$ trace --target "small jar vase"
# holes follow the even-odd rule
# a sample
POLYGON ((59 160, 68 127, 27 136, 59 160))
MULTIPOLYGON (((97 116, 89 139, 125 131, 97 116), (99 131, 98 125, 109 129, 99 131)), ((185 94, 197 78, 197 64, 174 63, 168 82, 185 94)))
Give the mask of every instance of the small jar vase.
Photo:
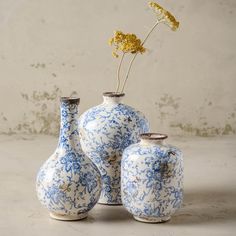
POLYGON ((79 123, 79 128, 81 144, 83 150, 93 161, 97 166, 102 176, 102 189, 101 196, 98 202, 102 204, 114 205, 121 204, 120 183, 120 169, 121 157, 124 149, 130 145, 139 141, 139 134, 145 132, 149 132, 149 126, 147 120, 142 113, 129 106, 122 103, 123 93, 118 93, 108 92, 103 94, 103 103, 86 111, 80 118, 79 123))
POLYGON ((36 183, 37 196, 40 201, 49 211, 51 217, 60 220, 78 220, 87 217, 88 211, 92 209, 97 202, 99 198, 101 190, 101 177, 98 169, 86 155, 82 151, 79 140, 78 127, 78 110, 79 98, 61 98, 61 123, 59 141, 58 145, 55 151, 43 165, 38 172, 36 183))
POLYGON ((167 138, 167 135, 155 133, 146 133, 141 135, 141 141, 126 148, 123 154, 121 166, 121 183, 122 201, 124 206, 134 217, 137 221, 154 223, 167 221, 175 212, 181 206, 183 198, 183 159, 181 151, 175 147, 167 144, 163 141, 167 138))

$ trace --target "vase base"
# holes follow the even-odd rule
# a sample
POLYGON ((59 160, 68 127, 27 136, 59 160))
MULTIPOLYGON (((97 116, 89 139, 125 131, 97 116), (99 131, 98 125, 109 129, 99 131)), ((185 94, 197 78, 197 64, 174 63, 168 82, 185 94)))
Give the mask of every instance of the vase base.
POLYGON ((145 217, 133 216, 135 220, 146 223, 162 223, 170 220, 171 217, 170 216, 160 217, 145 217))
POLYGON ((114 206, 123 205, 121 199, 121 197, 116 197, 112 198, 115 200, 108 200, 108 198, 103 196, 106 195, 102 193, 99 199, 98 203, 104 205, 109 205, 114 206))
POLYGON ((105 205, 115 206, 119 206, 123 204, 120 202, 108 202, 103 200, 99 200, 98 203, 98 204, 105 205))
POLYGON ((73 221, 85 219, 88 215, 87 211, 86 213, 81 213, 77 215, 62 215, 51 212, 50 213, 50 217, 57 220, 66 221, 73 221))

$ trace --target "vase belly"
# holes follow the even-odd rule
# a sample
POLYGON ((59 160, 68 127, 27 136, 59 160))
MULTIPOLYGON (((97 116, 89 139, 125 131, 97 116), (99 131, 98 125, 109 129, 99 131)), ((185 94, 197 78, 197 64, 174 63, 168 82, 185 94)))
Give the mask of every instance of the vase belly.
POLYGON ((51 218, 61 220, 79 220, 85 218, 90 210, 94 207, 100 197, 101 187, 101 177, 100 172, 91 159, 84 154, 80 146, 77 121, 78 107, 79 99, 69 98, 61 98, 61 122, 59 140, 58 145, 55 151, 44 164, 43 164, 38 173, 36 181, 36 189, 38 198, 42 205, 48 209, 51 218))
POLYGON ((113 205, 121 204, 120 181, 120 167, 123 150, 130 145, 139 141, 139 134, 149 131, 149 126, 147 121, 143 114, 128 106, 119 102, 117 99, 113 100, 106 97, 105 96, 104 103, 90 109, 81 116, 79 120, 79 131, 82 150, 88 155, 98 168, 102 177, 102 190, 99 203, 113 205))
POLYGON ((164 142, 168 135, 153 133, 141 134, 141 142, 129 146, 123 153, 121 165, 121 179, 122 201, 124 206, 134 217, 138 221, 154 223, 166 222, 181 206, 183 199, 183 156, 181 151, 177 148, 164 142))

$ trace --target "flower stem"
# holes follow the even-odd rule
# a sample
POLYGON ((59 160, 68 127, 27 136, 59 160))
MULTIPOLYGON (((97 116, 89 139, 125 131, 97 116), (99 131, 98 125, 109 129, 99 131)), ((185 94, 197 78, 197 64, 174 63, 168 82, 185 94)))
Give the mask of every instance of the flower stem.
POLYGON ((122 87, 121 93, 123 93, 127 80, 131 69, 133 63, 137 55, 137 53, 135 53, 135 54, 129 64, 129 65, 126 75, 125 80, 122 87))
POLYGON ((116 93, 118 93, 120 86, 120 71, 121 67, 124 57, 125 53, 123 53, 121 58, 120 61, 117 71, 117 84, 116 93))
POLYGON ((150 35, 158 24, 162 22, 164 20, 157 20, 156 22, 150 30, 146 36, 142 43, 142 47, 146 41, 149 37, 150 35))
MULTIPOLYGON (((139 52, 136 52, 130 62, 129 65, 126 75, 125 80, 122 87, 121 94, 124 90, 125 86, 127 82, 127 80, 129 76, 132 65, 138 53, 139 52)), ((162 22, 163 22, 162 18, 161 20, 157 20, 153 26, 147 34, 141 45, 143 46, 145 42, 146 42, 150 35, 158 24, 162 22)))

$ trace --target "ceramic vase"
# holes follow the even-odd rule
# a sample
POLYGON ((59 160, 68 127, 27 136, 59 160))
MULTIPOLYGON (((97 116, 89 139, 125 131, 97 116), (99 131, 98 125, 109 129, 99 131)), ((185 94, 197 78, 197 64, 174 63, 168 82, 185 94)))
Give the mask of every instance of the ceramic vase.
POLYGON ((181 205, 183 198, 183 159, 181 151, 175 147, 167 144, 163 141, 167 138, 167 135, 154 133, 141 134, 141 141, 126 148, 123 154, 121 168, 121 181, 122 201, 125 208, 133 215, 136 220, 144 222, 163 222, 169 220, 170 218, 181 205))
POLYGON ((102 189, 101 196, 98 203, 113 205, 121 204, 120 183, 120 169, 121 157, 124 149, 130 145, 139 141, 139 133, 148 132, 149 128, 148 122, 142 113, 129 106, 122 103, 122 100, 125 94, 119 93, 108 92, 103 94, 103 103, 86 111, 80 118, 79 124, 79 128, 81 144, 83 150, 97 166, 102 176, 102 189))
POLYGON ((37 176, 36 187, 38 198, 44 207, 45 206, 49 211, 51 217, 60 220, 78 220, 87 217, 88 211, 92 209, 97 202, 99 198, 101 190, 101 177, 98 169, 86 155, 82 151, 79 140, 78 129, 78 110, 79 98, 65 98, 61 98, 61 123, 59 141, 58 145, 55 151, 40 169, 37 176))

